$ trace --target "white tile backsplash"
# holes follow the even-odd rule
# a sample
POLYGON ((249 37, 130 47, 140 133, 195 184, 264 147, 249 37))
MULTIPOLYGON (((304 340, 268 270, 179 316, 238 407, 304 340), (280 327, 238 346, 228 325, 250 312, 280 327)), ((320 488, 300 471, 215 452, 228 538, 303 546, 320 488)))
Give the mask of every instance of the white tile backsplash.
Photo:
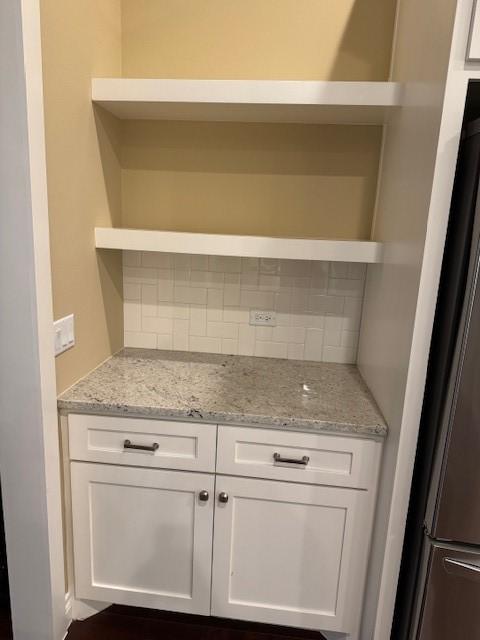
POLYGON ((306 330, 306 337, 304 351, 304 358, 308 360, 320 361, 324 361, 323 353, 326 346, 324 343, 324 331, 320 329, 310 328, 306 330))
POLYGON ((173 348, 173 333, 171 334, 158 334, 157 337, 157 344, 156 348, 159 349, 172 350, 173 348))
MULTIPOLYGON (((175 282, 174 291, 174 302, 189 304, 202 305, 202 304, 206 305, 207 299, 207 288, 199 288, 188 286, 176 286, 175 282)), ((183 271, 182 273, 182 279, 183 277, 183 271)))
POLYGON ((152 334, 140 332, 129 331, 125 330, 124 337, 126 347, 127 346, 138 348, 149 348, 154 349, 158 348, 157 345, 157 338, 156 334, 152 334))
POLYGON ((158 316, 158 298, 157 285, 153 284, 141 284, 141 301, 142 307, 141 311, 142 317, 154 317, 158 316))
POLYGON ((141 301, 141 284, 130 284, 124 283, 123 289, 124 299, 126 301, 141 301))
POLYGON ((205 336, 207 332, 207 310, 206 306, 197 306, 191 305, 190 310, 189 334, 192 336, 205 336))
POLYGON ((288 347, 287 358, 295 360, 303 360, 304 358, 305 344, 289 344, 288 347))
POLYGON ((141 303, 134 301, 124 301, 124 330, 136 332, 137 331, 141 331, 142 325, 141 303))
POLYGON ((189 350, 199 352, 217 353, 221 353, 222 341, 220 338, 216 338, 203 336, 190 336, 189 341, 189 350))
POLYGON ((279 343, 267 341, 257 341, 255 345, 254 355, 260 357, 287 358, 288 352, 288 345, 284 343, 279 343))
MULTIPOLYGON (((186 319, 180 319, 178 318, 174 320, 173 327, 173 350, 179 350, 184 351, 189 349, 189 321, 186 319)), ((126 343, 125 342, 125 346, 131 346, 126 343)))
POLYGON ((356 358, 366 272, 365 264, 206 256, 126 251, 123 258, 125 346, 196 351, 334 362, 355 362, 356 358), (277 327, 249 326, 249 316, 252 309, 277 311, 277 327))
POLYGON ((239 345, 238 341, 239 340, 223 338, 225 339, 222 339, 222 353, 228 355, 238 355, 238 351, 239 345))
POLYGON ((155 317, 143 316, 142 319, 142 332, 148 333, 163 334, 163 335, 168 334, 173 335, 173 319, 155 317))
POLYGON ((256 337, 255 336, 255 327, 248 325, 239 325, 238 353, 240 355, 251 356, 254 354, 256 337))

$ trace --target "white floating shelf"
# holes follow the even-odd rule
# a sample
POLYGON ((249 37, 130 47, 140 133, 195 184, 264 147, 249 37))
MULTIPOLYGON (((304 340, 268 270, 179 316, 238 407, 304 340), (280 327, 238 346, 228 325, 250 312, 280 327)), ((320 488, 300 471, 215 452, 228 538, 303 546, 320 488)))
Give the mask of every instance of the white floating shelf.
POLYGON ((383 124, 392 110, 401 105, 402 85, 394 82, 327 82, 303 81, 216 80, 94 78, 92 82, 92 101, 122 119, 148 119, 216 121, 268 122, 324 123, 339 124, 383 124))
POLYGON ((310 260, 373 263, 382 262, 382 243, 368 241, 285 238, 192 233, 111 228, 95 228, 95 242, 97 248, 209 255, 310 260))

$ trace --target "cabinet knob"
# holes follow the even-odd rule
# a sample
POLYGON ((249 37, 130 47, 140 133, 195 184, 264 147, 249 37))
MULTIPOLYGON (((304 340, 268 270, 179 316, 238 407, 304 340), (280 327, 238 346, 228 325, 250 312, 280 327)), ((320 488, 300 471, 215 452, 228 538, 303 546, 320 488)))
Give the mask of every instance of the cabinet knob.
POLYGON ((209 493, 207 490, 203 490, 199 492, 199 499, 204 502, 208 501, 209 497, 209 493))
POLYGON ((228 494, 225 492, 220 492, 218 498, 220 503, 227 503, 229 498, 228 494))

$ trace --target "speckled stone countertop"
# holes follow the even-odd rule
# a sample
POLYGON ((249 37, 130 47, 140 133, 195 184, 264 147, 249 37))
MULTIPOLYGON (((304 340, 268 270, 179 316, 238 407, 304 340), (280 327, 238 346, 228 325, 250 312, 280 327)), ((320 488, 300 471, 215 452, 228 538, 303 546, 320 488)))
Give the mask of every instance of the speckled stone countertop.
POLYGON ((58 399, 59 410, 64 413, 83 413, 169 419, 184 419, 213 423, 258 426, 290 430, 338 433, 381 437, 387 435, 387 426, 356 366, 352 365, 294 361, 264 358, 138 349, 124 349, 63 394, 58 399))

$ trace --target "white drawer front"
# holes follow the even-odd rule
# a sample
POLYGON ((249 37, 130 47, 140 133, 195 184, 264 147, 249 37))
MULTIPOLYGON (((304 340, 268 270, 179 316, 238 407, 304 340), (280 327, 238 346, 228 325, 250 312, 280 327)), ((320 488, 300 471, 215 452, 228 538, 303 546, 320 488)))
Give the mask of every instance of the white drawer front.
POLYGON ((375 485, 381 450, 381 443, 373 440, 367 440, 318 434, 309 434, 261 429, 240 428, 220 426, 218 440, 217 473, 272 479, 366 489, 375 485))
POLYGON ((137 466, 214 472, 215 468, 216 431, 215 425, 128 418, 73 414, 68 416, 69 433, 70 459, 75 460, 137 466), (137 449, 138 446, 151 448, 152 450, 137 449))

